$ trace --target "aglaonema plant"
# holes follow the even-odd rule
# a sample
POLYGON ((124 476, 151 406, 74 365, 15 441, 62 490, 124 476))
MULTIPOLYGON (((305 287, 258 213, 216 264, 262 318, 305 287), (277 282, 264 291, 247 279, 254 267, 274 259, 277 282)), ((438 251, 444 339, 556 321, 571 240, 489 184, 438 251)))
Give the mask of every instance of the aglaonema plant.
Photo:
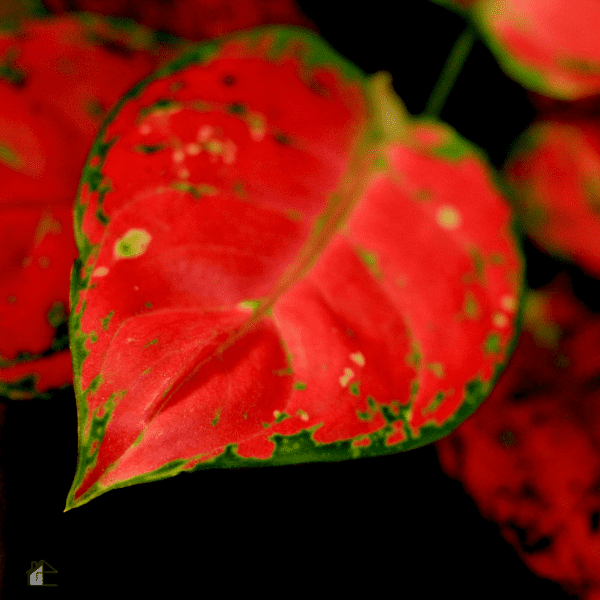
POLYGON ((268 26, 202 44, 127 93, 106 122, 88 159, 75 208, 75 234, 79 255, 72 270, 70 336, 78 414, 79 453, 77 471, 67 501, 66 511, 113 489, 207 468, 254 467, 377 456, 420 447, 448 434, 479 406, 491 389, 514 347, 521 306, 522 264, 508 207, 495 186, 484 156, 445 124, 408 116, 384 72, 368 77, 306 29, 268 26))

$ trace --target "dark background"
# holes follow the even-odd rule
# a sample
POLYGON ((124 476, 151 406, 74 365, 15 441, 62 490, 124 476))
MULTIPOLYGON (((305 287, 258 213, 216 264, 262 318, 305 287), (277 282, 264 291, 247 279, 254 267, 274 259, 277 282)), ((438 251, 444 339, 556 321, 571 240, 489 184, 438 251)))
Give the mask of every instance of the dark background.
MULTIPOLYGON (((5 568, 3 600, 31 597, 96 598, 103 590, 120 597, 136 597, 160 580, 172 586, 167 597, 229 597, 243 593, 280 596, 296 594, 414 598, 472 598, 551 599, 570 598, 558 585, 533 575, 499 534, 496 525, 483 519, 460 483, 447 478, 440 469, 433 445, 396 455, 355 461, 227 471, 208 470, 110 492, 81 507, 63 513, 77 461, 77 416, 73 391, 66 391, 47 401, 6 402, 0 438, 0 467, 4 473, 6 508, 4 519, 5 568), (42 589, 26 587, 26 570, 42 558, 59 572, 45 578, 59 587, 42 589), (179 586, 189 587, 185 595, 173 590, 179 586)), ((426 1, 351 4, 319 1, 299 3, 334 48, 369 73, 387 69, 393 76, 395 89, 413 115, 421 112, 456 38, 465 26, 460 17, 426 1)), ((497 168, 501 166, 512 142, 535 116, 524 89, 503 75, 486 46, 477 41, 440 117, 483 149, 497 168)), ((559 265, 527 245, 529 282, 536 286, 546 282, 559 265)), ((574 269, 582 296, 589 281, 574 269)))

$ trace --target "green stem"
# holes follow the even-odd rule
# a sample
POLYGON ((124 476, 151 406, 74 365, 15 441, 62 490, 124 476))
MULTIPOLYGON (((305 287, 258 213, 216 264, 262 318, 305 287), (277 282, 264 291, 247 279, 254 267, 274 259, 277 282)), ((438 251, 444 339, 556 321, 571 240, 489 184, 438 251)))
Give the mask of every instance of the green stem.
POLYGON ((457 39, 428 100, 423 116, 438 117, 455 82, 469 54, 475 39, 475 32, 473 27, 469 24, 457 39))

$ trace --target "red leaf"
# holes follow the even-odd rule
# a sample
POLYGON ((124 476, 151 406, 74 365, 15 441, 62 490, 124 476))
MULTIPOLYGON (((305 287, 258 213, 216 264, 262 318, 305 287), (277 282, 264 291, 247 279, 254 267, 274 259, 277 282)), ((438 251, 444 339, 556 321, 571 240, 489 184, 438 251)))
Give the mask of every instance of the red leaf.
POLYGON ((594 600, 600 592, 600 545, 598 539, 598 521, 600 514, 600 496, 598 488, 600 433, 600 319, 598 314, 589 313, 573 296, 568 279, 560 277, 541 291, 529 292, 526 305, 524 330, 508 365, 490 396, 479 410, 449 436, 435 443, 440 462, 447 475, 460 480, 484 516, 498 523, 503 536, 512 544, 527 567, 540 576, 558 582, 570 593, 584 600, 594 600))
POLYGON ((125 91, 167 59, 174 56, 175 48, 163 48, 153 43, 151 31, 132 24, 114 28, 106 20, 88 15, 26 21, 18 33, 0 32, 0 236, 2 243, 0 264, 0 395, 14 399, 25 399, 71 383, 72 376, 66 328, 69 294, 69 272, 77 255, 72 226, 72 209, 81 172, 94 137, 99 131, 101 117, 125 91))
POLYGON ((131 18, 140 23, 151 28, 169 32, 174 35, 191 40, 198 41, 265 24, 285 24, 316 28, 301 12, 295 0, 68 0, 44 0, 44 5, 53 12, 60 13, 71 10, 96 12, 106 15, 113 15, 131 18))
POLYGON ((597 32, 600 19, 600 4, 595 0, 478 0, 471 4, 471 15, 475 23, 506 73, 522 85, 541 94, 554 98, 570 100, 598 94, 600 90, 600 37, 597 32))
POLYGON ((578 120, 570 121, 548 120, 534 123, 518 140, 505 168, 506 179, 512 185, 514 204, 527 232, 537 244, 548 252, 574 262, 596 276, 600 276, 600 123, 595 120, 578 120))
POLYGON ((126 98, 97 141, 85 174, 76 213, 80 257, 72 284, 74 310, 71 322, 79 422, 79 466, 66 508, 77 507, 109 489, 174 475, 184 469, 335 460, 395 452, 426 444, 450 431, 482 402, 510 350, 520 292, 520 259, 512 239, 509 211, 487 176, 485 160, 449 127, 427 122, 411 124, 379 74, 370 81, 315 36, 301 30, 270 27, 202 46, 126 98))

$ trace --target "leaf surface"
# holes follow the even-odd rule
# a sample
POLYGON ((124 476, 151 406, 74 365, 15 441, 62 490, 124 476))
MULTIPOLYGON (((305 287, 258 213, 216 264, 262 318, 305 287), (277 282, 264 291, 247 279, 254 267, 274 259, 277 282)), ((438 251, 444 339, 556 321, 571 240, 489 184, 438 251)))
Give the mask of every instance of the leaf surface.
POLYGON ((426 444, 449 432, 481 403, 511 350, 519 304, 522 264, 511 232, 509 211, 488 176, 484 159, 449 127, 430 122, 411 122, 381 73, 369 80, 315 36, 302 29, 269 27, 202 45, 125 99, 98 139, 87 166, 76 211, 76 237, 81 256, 73 272, 71 328, 79 422, 79 464, 66 509, 81 505, 110 489, 171 476, 182 470, 337 460, 397 452, 426 444))

